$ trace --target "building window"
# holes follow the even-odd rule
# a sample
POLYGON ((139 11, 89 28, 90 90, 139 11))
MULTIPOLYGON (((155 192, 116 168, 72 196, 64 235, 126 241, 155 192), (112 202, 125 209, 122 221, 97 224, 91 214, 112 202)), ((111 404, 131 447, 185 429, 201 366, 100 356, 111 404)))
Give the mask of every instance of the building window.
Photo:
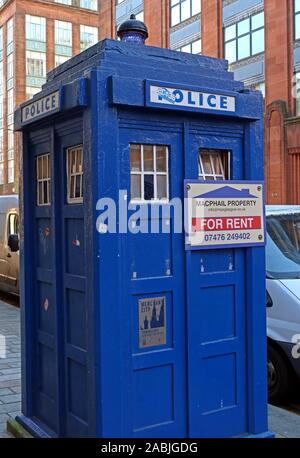
POLYGON ((67 199, 68 203, 83 203, 83 147, 84 146, 80 145, 75 147, 69 148, 67 150, 67 199))
POLYGON ((56 53, 55 58, 55 67, 56 67, 64 63, 70 59, 70 57, 69 56, 57 55, 56 53))
POLYGON ((170 4, 171 12, 170 17, 171 15, 171 26, 174 26, 180 23, 201 12, 201 0, 171 0, 170 4))
POLYGON ((130 162, 131 184, 131 200, 146 201, 167 201, 169 197, 168 159, 168 146, 151 145, 131 144, 130 147, 130 162))
POLYGON ((55 20, 55 64, 63 63, 62 62, 64 56, 67 61, 72 55, 72 23, 60 21, 55 20))
POLYGON ((196 40, 188 44, 176 49, 178 51, 195 54, 201 54, 202 48, 202 43, 201 39, 196 40))
POLYGON ((7 23, 7 55, 8 55, 13 52, 14 34, 14 20, 12 17, 7 23))
POLYGON ((14 160, 8 160, 8 183, 13 183, 14 181, 14 160))
POLYGON ((46 54, 44 53, 40 53, 32 51, 26 51, 26 75, 28 76, 39 77, 46 77, 46 54))
POLYGON ((42 17, 36 16, 26 15, 26 94, 27 98, 30 98, 40 90, 41 86, 45 83, 46 77, 46 19, 42 17))
POLYGON ((0 185, 3 185, 4 183, 4 162, 0 162, 0 185))
POLYGON ((42 17, 27 15, 26 16, 26 40, 32 40, 32 41, 45 43, 46 41, 46 19, 42 17))
POLYGON ((260 53, 264 51, 264 12, 262 12, 251 16, 225 28, 224 31, 225 58, 231 63, 241 60, 260 53))
POLYGON ((72 0, 55 0, 56 3, 60 3, 66 5, 72 6, 72 0))
POLYGON ((207 150, 200 150, 198 158, 198 176, 200 180, 226 180, 230 179, 230 153, 227 151, 217 150, 213 150, 209 149, 207 150))
POLYGON ((57 3, 70 6, 79 7, 96 11, 98 10, 98 0, 80 0, 80 3, 79 0, 53 0, 57 3))
POLYGON ((67 47, 72 47, 72 23, 68 22, 60 21, 56 20, 55 23, 55 44, 67 47))
POLYGON ((40 92, 40 88, 38 87, 33 87, 27 86, 26 89, 26 100, 29 100, 30 99, 35 95, 40 92))
POLYGON ((294 27, 295 31, 294 30, 295 40, 296 40, 300 39, 300 0, 294 0, 294 9, 295 19, 295 23, 294 27))
POLYGON ((80 47, 81 51, 82 51, 97 43, 98 39, 98 28, 96 27, 92 27, 84 25, 80 25, 80 47))
POLYGON ((50 205, 51 201, 51 174, 50 153, 37 156, 37 205, 39 206, 50 205))
POLYGON ((97 2, 99 1, 97 0, 80 0, 80 7, 92 10, 97 11, 98 7, 97 2))

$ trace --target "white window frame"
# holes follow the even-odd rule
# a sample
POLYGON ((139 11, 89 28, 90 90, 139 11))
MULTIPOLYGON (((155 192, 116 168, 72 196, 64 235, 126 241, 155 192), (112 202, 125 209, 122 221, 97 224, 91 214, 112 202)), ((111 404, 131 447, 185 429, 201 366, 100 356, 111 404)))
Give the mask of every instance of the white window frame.
POLYGON ((47 206, 51 205, 51 162, 50 153, 47 153, 36 156, 36 161, 37 193, 37 206, 47 206), (47 159, 47 173, 46 177, 39 177, 39 160, 42 160, 42 171, 43 169, 43 162, 46 157, 47 159), (48 201, 44 203, 44 186, 42 186, 42 195, 41 204, 40 201, 39 184, 47 181, 48 201))
POLYGON ((130 200, 131 203, 138 204, 145 204, 158 203, 160 204, 169 202, 169 148, 167 145, 139 144, 132 143, 129 145, 137 145, 141 147, 141 171, 131 171, 130 167, 130 177, 136 175, 140 176, 141 182, 141 199, 136 198, 130 200), (156 153, 156 147, 164 147, 166 150, 166 172, 157 172, 156 153), (149 175, 153 176, 154 192, 154 198, 150 200, 144 200, 144 179, 145 175, 149 175), (153 171, 144 171, 144 146, 153 146, 153 171), (157 198, 157 176, 166 176, 166 184, 167 198, 157 198))
POLYGON ((66 164, 67 184, 67 204, 79 204, 83 203, 83 144, 73 146, 66 149, 66 164), (81 166, 82 170, 79 172, 72 173, 69 166, 70 166, 69 159, 70 155, 75 151, 75 168, 77 165, 77 159, 78 155, 77 150, 81 150, 81 166), (80 191, 81 197, 70 197, 71 189, 71 178, 74 177, 74 193, 75 195, 76 177, 80 175, 80 191))
POLYGON ((223 180, 230 180, 230 151, 226 150, 218 150, 200 149, 198 155, 198 179, 205 181, 210 180, 214 181, 223 180), (202 154, 210 154, 210 160, 211 168, 213 173, 209 174, 204 172, 204 167, 202 159, 202 154), (221 174, 215 173, 214 162, 212 158, 213 155, 218 157, 220 167, 221 171, 221 174), (222 158, 222 154, 226 154, 227 159, 228 163, 227 165, 228 171, 228 177, 225 176, 225 171, 223 162, 222 158))

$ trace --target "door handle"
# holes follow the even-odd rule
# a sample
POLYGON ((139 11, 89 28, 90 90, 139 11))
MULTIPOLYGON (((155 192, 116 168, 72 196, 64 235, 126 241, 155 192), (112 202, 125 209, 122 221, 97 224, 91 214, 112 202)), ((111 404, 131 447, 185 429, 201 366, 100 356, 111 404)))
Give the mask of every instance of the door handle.
POLYGON ((7 255, 8 258, 11 258, 12 257, 11 253, 8 252, 7 255))

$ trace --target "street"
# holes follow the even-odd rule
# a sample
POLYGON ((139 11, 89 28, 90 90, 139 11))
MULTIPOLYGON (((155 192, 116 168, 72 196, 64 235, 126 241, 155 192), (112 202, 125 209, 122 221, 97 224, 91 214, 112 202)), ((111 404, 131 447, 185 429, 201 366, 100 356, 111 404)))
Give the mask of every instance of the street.
POLYGON ((21 372, 20 349, 20 308, 13 306, 0 300, 0 386, 0 438, 6 438, 11 437, 6 431, 6 422, 9 417, 14 417, 20 412, 21 390, 21 372), (5 342, 5 347, 1 344, 5 342))

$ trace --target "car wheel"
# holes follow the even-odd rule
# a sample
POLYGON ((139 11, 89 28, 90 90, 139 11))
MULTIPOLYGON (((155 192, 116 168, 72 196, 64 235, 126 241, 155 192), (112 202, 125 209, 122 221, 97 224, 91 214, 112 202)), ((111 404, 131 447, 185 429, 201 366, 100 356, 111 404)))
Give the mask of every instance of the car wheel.
POLYGON ((289 369, 280 353, 274 349, 275 348, 268 344, 268 386, 269 402, 273 403, 282 401, 287 396, 289 388, 289 369))

